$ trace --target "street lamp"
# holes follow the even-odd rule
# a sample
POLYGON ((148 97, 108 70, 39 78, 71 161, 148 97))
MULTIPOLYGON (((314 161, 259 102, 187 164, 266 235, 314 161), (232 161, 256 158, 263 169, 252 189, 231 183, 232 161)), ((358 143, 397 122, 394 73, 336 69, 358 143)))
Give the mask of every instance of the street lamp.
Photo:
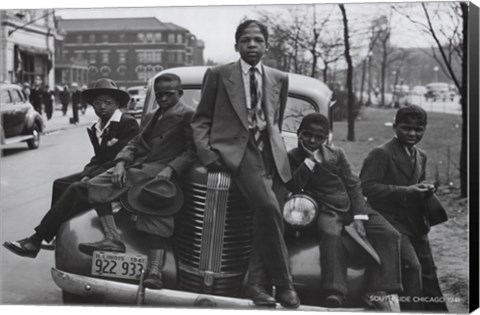
POLYGON ((432 69, 434 70, 435 77, 434 75, 435 81, 436 82, 438 82, 438 72, 439 68, 440 67, 436 66, 432 69))

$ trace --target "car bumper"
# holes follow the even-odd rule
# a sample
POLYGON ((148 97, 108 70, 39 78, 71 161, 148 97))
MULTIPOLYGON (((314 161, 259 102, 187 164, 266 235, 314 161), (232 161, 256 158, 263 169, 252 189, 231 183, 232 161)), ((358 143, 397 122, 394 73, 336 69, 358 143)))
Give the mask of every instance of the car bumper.
MULTIPOLYGON (((156 290, 144 289, 144 291, 139 290, 139 286, 135 285, 78 275, 61 271, 52 267, 51 272, 54 282, 63 290, 75 295, 96 298, 100 297, 103 301, 108 302, 126 304, 140 304, 161 306, 168 307, 199 307, 233 309, 265 309, 254 304, 251 300, 245 299, 211 295, 166 289, 156 290)), ((363 308, 351 309, 331 309, 315 306, 301 305, 297 310, 306 311, 360 311, 364 310, 363 308)), ((278 303, 276 308, 282 308, 278 303)))

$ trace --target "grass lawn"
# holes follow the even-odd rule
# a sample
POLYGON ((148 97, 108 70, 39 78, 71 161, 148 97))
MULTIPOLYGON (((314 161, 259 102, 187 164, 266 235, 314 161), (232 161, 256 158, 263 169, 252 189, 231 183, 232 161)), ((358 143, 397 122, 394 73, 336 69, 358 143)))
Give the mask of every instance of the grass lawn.
MULTIPOLYGON (((447 222, 433 227, 429 235, 438 275, 450 312, 459 313, 468 313, 468 270, 469 266, 468 243, 468 199, 459 197, 460 193, 459 163, 461 135, 461 117, 458 115, 428 112, 428 120, 427 131, 418 146, 426 151, 428 156, 427 165, 427 180, 432 181, 437 180, 440 185, 437 193, 447 211, 449 218, 447 222)), ((347 141, 347 121, 335 122, 333 129, 333 140, 335 145, 344 149, 355 173, 359 174, 364 159, 371 149, 391 139, 394 135, 391 125, 385 125, 393 122, 396 109, 363 108, 359 117, 355 122, 355 141, 351 142, 347 141)))

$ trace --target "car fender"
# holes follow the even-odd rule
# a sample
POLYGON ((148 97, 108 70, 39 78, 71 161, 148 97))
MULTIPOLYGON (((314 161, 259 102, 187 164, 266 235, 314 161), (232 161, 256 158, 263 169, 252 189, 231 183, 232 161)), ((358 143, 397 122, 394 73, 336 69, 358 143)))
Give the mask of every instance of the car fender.
POLYGON ((43 132, 45 129, 45 125, 42 118, 40 114, 32 108, 32 109, 27 112, 26 118, 26 122, 23 134, 30 134, 33 130, 33 128, 36 124, 38 127, 40 132, 43 132))

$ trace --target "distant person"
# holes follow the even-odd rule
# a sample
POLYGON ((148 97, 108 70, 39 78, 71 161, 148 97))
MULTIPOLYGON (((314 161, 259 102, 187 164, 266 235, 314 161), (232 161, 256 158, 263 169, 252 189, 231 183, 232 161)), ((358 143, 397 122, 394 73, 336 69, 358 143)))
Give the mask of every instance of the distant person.
POLYGON ((63 116, 67 116, 66 115, 71 98, 71 95, 69 90, 68 85, 64 85, 63 89, 64 90, 60 91, 59 96, 62 107, 62 112, 63 116))
POLYGON ((268 49, 268 28, 257 20, 246 20, 238 26, 235 35, 235 49, 240 55, 239 61, 208 69, 203 80, 202 96, 192 121, 193 135, 199 158, 209 172, 228 171, 233 174, 232 179, 254 212, 253 227, 254 241, 246 294, 255 304, 265 306, 274 306, 277 300, 282 306, 289 308, 298 308, 301 302, 292 284, 292 278, 289 267, 287 248, 283 237, 284 225, 281 209, 283 205, 285 190, 284 183, 291 179, 291 174, 286 149, 281 136, 283 116, 287 100, 288 88, 288 78, 287 74, 263 65, 261 59, 268 49), (272 297, 265 286, 276 286, 276 297, 272 297), (270 279, 269 283, 264 283, 265 275, 270 279))
POLYGON ((425 183, 427 156, 424 151, 416 147, 423 137, 427 126, 427 113, 417 105, 410 105, 397 110, 393 127, 395 135, 393 139, 371 150, 364 161, 360 175, 363 193, 367 198, 369 204, 389 221, 401 234, 402 279, 404 290, 400 305, 403 311, 425 311, 448 312, 440 287, 428 237, 430 226, 429 219, 426 215, 425 201, 432 196, 436 188, 433 184, 425 183))
POLYGON ((81 93, 79 89, 78 88, 78 84, 74 82, 74 83, 71 84, 71 91, 72 111, 72 118, 70 119, 70 123, 74 124, 78 124, 79 122, 79 113, 81 98, 81 93))
POLYGON ((30 85, 28 82, 26 82, 23 84, 23 88, 22 90, 26 100, 30 102, 30 96, 31 92, 30 85))
POLYGON ((320 261, 322 277, 323 306, 337 308, 345 306, 347 294, 347 253, 343 245, 342 236, 345 226, 352 224, 354 228, 361 237, 368 239, 380 258, 380 265, 372 263, 368 268, 367 275, 366 296, 367 302, 384 311, 400 311, 394 307, 395 303, 387 303, 392 299, 397 299, 396 295, 402 291, 400 260, 400 235, 383 216, 366 206, 360 185, 360 180, 353 172, 344 151, 339 148, 327 144, 330 128, 329 119, 320 113, 310 113, 303 118, 297 131, 298 139, 298 147, 289 151, 289 159, 293 174, 292 180, 286 186, 294 193, 303 193, 313 198, 319 207, 319 213, 316 223, 321 254, 320 261))
POLYGON ((53 109, 54 100, 55 98, 54 91, 50 89, 48 85, 45 85, 45 86, 42 92, 42 97, 43 103, 45 107, 45 112, 48 120, 52 119, 53 109))
POLYGON ((41 90, 39 85, 37 84, 31 91, 30 97, 30 101, 32 104, 35 110, 40 114, 42 114, 42 90, 41 90))
MULTIPOLYGON (((86 112, 86 111, 88 104, 84 97, 81 96, 81 100, 80 101, 81 106, 80 108, 83 116, 86 112)), ((81 92, 86 91, 84 90, 88 89, 87 85, 83 85, 81 89, 81 92)))
POLYGON ((136 119, 127 114, 122 114, 118 109, 119 105, 129 101, 129 95, 118 89, 115 83, 109 79, 99 79, 93 88, 85 91, 89 98, 99 119, 91 128, 87 130, 94 149, 95 154, 82 172, 77 173, 55 180, 53 184, 52 203, 50 209, 42 219, 40 223, 35 229, 35 233, 29 237, 18 241, 7 241, 2 245, 7 249, 20 256, 35 258, 40 250, 42 240, 49 242, 55 237, 61 224, 76 214, 89 209, 89 205, 86 199, 77 198, 82 192, 86 192, 86 185, 88 180, 104 172, 115 164, 113 161, 115 157, 127 143, 138 133, 139 127, 136 119))

